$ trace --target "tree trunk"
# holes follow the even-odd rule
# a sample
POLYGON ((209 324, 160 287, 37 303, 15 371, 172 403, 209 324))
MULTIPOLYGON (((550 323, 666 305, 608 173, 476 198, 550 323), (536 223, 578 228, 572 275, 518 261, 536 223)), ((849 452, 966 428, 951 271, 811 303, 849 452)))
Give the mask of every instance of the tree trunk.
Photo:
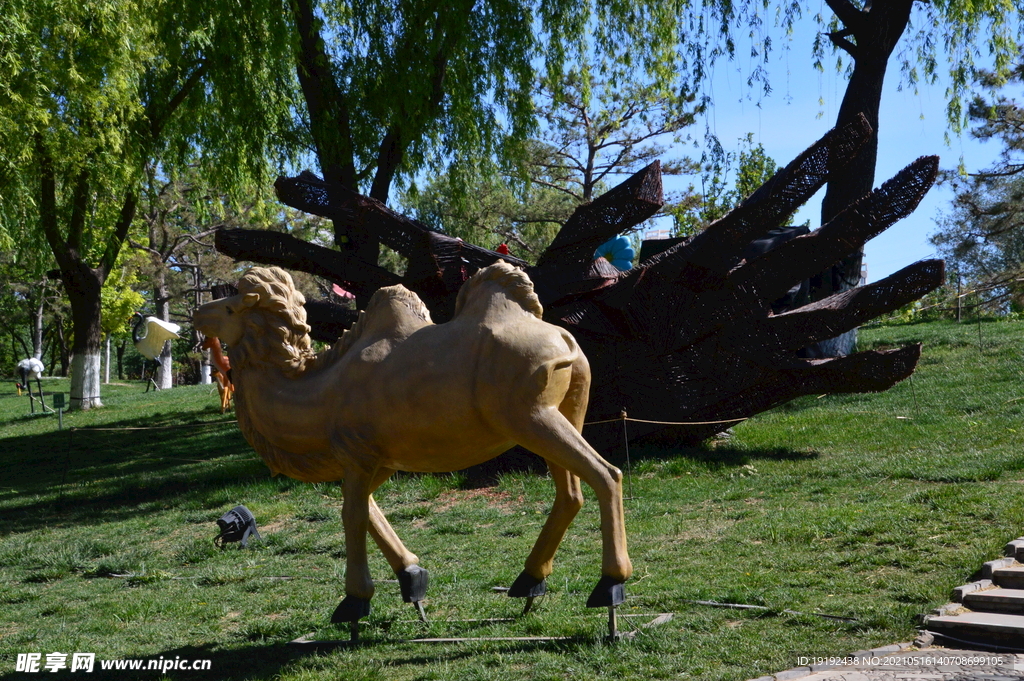
POLYGON ((24 349, 25 346, 24 341, 18 337, 17 333, 11 329, 10 334, 12 350, 12 356, 15 362, 19 361, 24 357, 20 357, 23 353, 19 352, 18 345, 21 344, 24 349))
MULTIPOLYGON (((191 334, 192 345, 193 351, 200 349, 199 370, 199 385, 207 385, 212 382, 210 364, 210 354, 208 350, 201 349, 202 338, 200 333, 193 326, 191 334)), ((192 271, 194 296, 193 301, 193 312, 203 304, 202 282, 203 278, 202 260, 200 252, 196 252, 195 257, 196 266, 192 271)))
MULTIPOLYGON (((873 130, 858 154, 829 181, 822 205, 822 224, 826 225, 850 205, 873 189, 877 156, 880 102, 889 58, 907 25, 913 0, 889 0, 877 3, 866 11, 857 9, 844 0, 834 0, 828 4, 845 25, 846 29, 829 35, 833 43, 848 52, 853 59, 854 67, 837 117, 836 128, 852 123, 859 115, 863 115, 873 130), (846 40, 850 36, 854 37, 855 43, 846 40)), ((821 300, 833 294, 852 289, 860 284, 864 249, 858 249, 824 272, 810 279, 810 296, 812 301, 821 300)), ((851 354, 856 343, 856 330, 852 329, 838 337, 820 342, 810 354, 814 356, 833 357, 851 354)))
MULTIPOLYGON (((154 292, 156 315, 159 319, 166 322, 170 322, 170 299, 166 282, 166 273, 163 267, 159 267, 154 278, 154 292)), ((161 352, 157 359, 158 365, 154 380, 158 389, 169 389, 173 386, 172 373, 173 364, 172 357, 172 344, 170 340, 164 342, 161 352)))
POLYGON ((21 335, 11 330, 12 343, 12 347, 14 347, 14 355, 16 356, 18 361, 27 357, 30 356, 30 349, 21 335), (15 344, 15 340, 21 347, 21 351, 19 352, 15 344))
POLYGON ((53 340, 56 335, 55 328, 51 328, 51 338, 49 346, 49 360, 45 365, 49 367, 50 375, 59 375, 57 369, 58 343, 53 340))
POLYGON ((212 384, 210 360, 210 354, 208 350, 202 350, 202 358, 200 368, 200 384, 204 385, 212 384))
POLYGON ((61 273, 72 310, 73 336, 71 371, 70 410, 86 410, 102 406, 100 377, 102 336, 101 290, 104 277, 102 269, 93 269, 80 262, 74 262, 75 269, 61 273))
POLYGON ((104 373, 103 384, 110 384, 110 376, 111 346, 110 335, 106 334, 104 342, 104 373))
POLYGON ((123 359, 127 344, 127 340, 123 339, 117 347, 116 352, 118 372, 118 378, 121 382, 124 380, 123 359))
POLYGON ((55 328, 57 340, 57 349, 59 352, 59 360, 60 368, 59 375, 62 377, 68 377, 71 358, 71 353, 65 332, 63 319, 58 319, 55 324, 55 328))
POLYGON ((41 360, 44 353, 43 341, 44 335, 44 315, 46 295, 45 278, 37 290, 38 297, 38 305, 33 306, 32 313, 32 340, 33 348, 32 357, 41 360))

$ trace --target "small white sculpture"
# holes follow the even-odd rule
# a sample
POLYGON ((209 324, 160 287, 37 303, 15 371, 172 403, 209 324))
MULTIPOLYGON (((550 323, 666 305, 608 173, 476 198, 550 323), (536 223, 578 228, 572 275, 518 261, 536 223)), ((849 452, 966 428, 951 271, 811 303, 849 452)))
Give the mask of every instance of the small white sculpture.
MULTIPOLYGON (((19 379, 16 385, 19 397, 22 395, 22 389, 27 389, 30 396, 34 399, 30 381, 36 380, 40 399, 42 399, 42 390, 39 380, 43 373, 45 368, 42 362, 38 358, 31 357, 19 361, 17 365, 17 372, 19 379)), ((34 400, 33 402, 33 414, 34 412, 34 400)))
POLYGON ((145 357, 154 360, 161 354, 165 341, 172 339, 180 338, 177 332, 181 329, 180 325, 161 320, 157 317, 149 316, 134 326, 133 333, 133 339, 136 349, 145 357), (146 331, 144 337, 140 332, 144 324, 146 331))
POLYGON ((45 368, 43 364, 39 359, 33 357, 21 360, 17 365, 17 370, 22 384, 26 386, 29 380, 35 380, 41 377, 45 368))

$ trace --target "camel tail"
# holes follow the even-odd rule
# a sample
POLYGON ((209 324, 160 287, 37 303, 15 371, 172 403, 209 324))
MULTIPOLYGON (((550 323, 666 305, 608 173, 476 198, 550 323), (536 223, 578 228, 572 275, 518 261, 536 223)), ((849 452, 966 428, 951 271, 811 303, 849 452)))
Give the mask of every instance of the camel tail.
POLYGON ((495 286, 525 310, 539 319, 543 319, 543 306, 534 291, 533 284, 526 273, 503 261, 501 261, 480 270, 467 281, 460 290, 456 299, 455 316, 458 317, 461 311, 478 295, 485 295, 495 286))

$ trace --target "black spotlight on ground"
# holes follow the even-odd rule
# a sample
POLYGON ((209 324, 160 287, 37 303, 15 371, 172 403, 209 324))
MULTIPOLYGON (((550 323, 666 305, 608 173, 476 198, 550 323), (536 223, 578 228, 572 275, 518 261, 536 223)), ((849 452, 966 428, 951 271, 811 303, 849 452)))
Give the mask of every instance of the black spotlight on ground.
POLYGON ((258 540, 261 539, 253 514, 243 505, 238 505, 223 515, 217 522, 220 532, 213 542, 222 549, 229 543, 240 542, 241 547, 246 547, 250 536, 258 540))

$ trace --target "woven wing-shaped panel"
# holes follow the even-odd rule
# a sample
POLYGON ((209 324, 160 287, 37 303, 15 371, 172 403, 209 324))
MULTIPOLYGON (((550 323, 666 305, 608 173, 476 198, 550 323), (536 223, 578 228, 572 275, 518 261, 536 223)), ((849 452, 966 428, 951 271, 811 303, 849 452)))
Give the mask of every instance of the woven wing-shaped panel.
MULTIPOLYGON (((937 157, 922 157, 819 229, 805 234, 789 233, 778 239, 780 227, 794 211, 856 155, 872 131, 864 119, 832 131, 786 166, 734 210, 691 239, 641 251, 652 254, 632 270, 623 273, 592 255, 608 239, 633 228, 662 206, 660 166, 653 163, 616 188, 577 210, 534 267, 526 267, 545 309, 545 319, 572 331, 590 360, 593 376, 588 422, 613 421, 586 426, 585 435, 598 449, 622 443, 621 409, 640 422, 628 424, 631 437, 666 428, 676 440, 698 441, 744 418, 804 394, 883 390, 910 375, 919 357, 920 346, 827 359, 810 359, 805 348, 913 301, 942 283, 945 269, 941 261, 918 262, 880 281, 789 310, 801 283, 860 248, 864 242, 912 211, 936 178, 937 157)), ((278 196, 288 205, 335 220, 349 230, 364 230, 409 259, 407 271, 400 281, 420 295, 438 322, 449 319, 459 287, 477 270, 500 259, 525 267, 522 261, 441 234, 394 212, 375 200, 326 184, 309 173, 277 181, 278 196)), ((327 276, 356 292, 368 292, 399 280, 395 275, 343 253, 250 229, 218 233, 218 248, 236 257, 290 266, 327 276)), ((332 334, 344 318, 316 310, 332 334)))

